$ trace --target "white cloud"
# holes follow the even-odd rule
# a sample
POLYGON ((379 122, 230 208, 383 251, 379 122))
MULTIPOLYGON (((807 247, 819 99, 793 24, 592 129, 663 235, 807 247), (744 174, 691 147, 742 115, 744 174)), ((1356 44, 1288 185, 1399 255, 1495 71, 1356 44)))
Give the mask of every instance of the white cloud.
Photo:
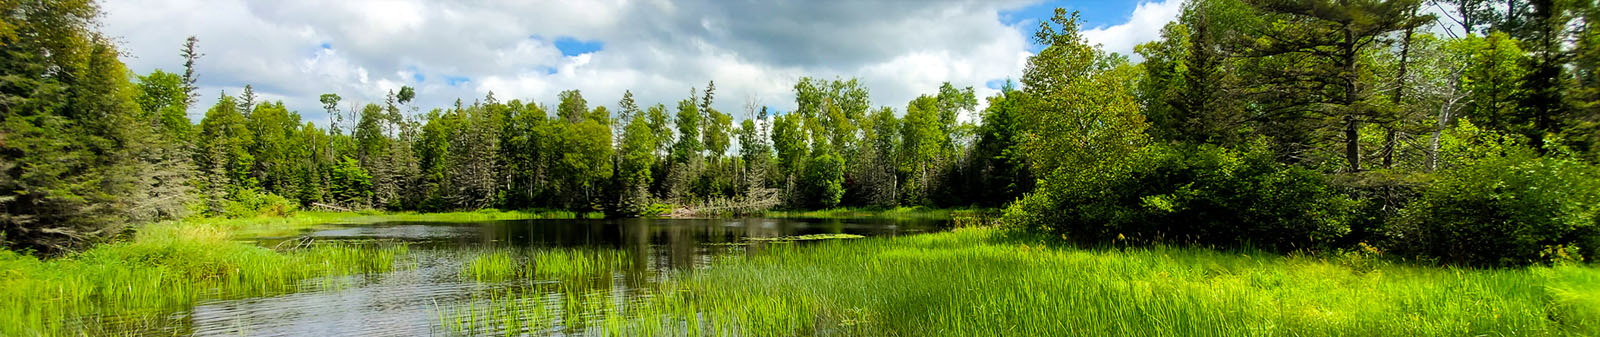
MULTIPOLYGON (((421 108, 446 107, 459 98, 468 103, 492 90, 500 100, 523 99, 549 104, 561 90, 580 89, 591 105, 615 105, 624 90, 632 90, 643 107, 659 103, 670 106, 710 80, 718 82, 717 108, 742 117, 743 103, 750 96, 780 111, 793 109, 792 85, 800 76, 859 78, 870 88, 874 104, 899 109, 917 95, 934 91, 941 82, 975 87, 981 95, 993 94, 986 81, 1020 77, 1027 55, 1028 27, 1002 24, 998 12, 1027 5, 1025 1, 944 0, 940 1, 823 1, 731 2, 710 0, 482 1, 368 0, 333 1, 299 0, 121 0, 105 2, 104 31, 122 40, 132 70, 143 73, 157 68, 182 71, 177 49, 187 35, 200 37, 202 104, 191 113, 201 114, 221 89, 235 95, 244 84, 252 84, 261 96, 281 100, 313 122, 325 121, 317 95, 336 92, 348 102, 379 102, 388 91, 405 84, 416 88, 421 108), (603 43, 601 51, 565 57, 553 43, 559 36, 603 43)), ((1128 24, 1086 30, 1084 35, 1114 51, 1127 53, 1133 42, 1154 39, 1161 25, 1175 15, 1180 0, 1140 4, 1128 24)))
POLYGON ((1133 53, 1133 48, 1139 44, 1159 39, 1163 27, 1168 23, 1176 19, 1182 8, 1183 0, 1166 0, 1162 2, 1143 2, 1139 4, 1126 22, 1118 25, 1097 27, 1082 31, 1084 38, 1092 44, 1099 44, 1107 51, 1129 56, 1135 60, 1140 60, 1139 56, 1133 53))

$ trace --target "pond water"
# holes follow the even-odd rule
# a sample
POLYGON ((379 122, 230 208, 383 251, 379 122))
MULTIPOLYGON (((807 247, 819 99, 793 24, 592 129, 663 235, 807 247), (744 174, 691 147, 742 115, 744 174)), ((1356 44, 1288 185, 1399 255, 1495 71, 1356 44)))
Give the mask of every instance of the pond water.
POLYGON ((583 334, 583 317, 569 312, 580 295, 588 302, 603 302, 623 306, 640 296, 648 296, 650 287, 670 275, 707 266, 725 254, 761 254, 767 245, 749 238, 772 238, 819 234, 851 234, 867 236, 893 236, 935 231, 947 226, 944 221, 932 219, 753 219, 520 220, 465 223, 427 223, 401 222, 340 226, 313 230, 296 237, 255 238, 262 246, 275 247, 310 240, 371 240, 406 243, 410 249, 400 266, 391 272, 308 280, 295 292, 263 297, 200 301, 189 311, 173 315, 170 321, 183 326, 163 332, 207 336, 407 336, 460 332, 466 324, 473 333, 503 333, 504 328, 480 329, 471 321, 491 317, 486 308, 511 303, 542 318, 526 319, 529 325, 513 334, 556 335, 583 334), (550 277, 530 274, 491 282, 464 277, 463 266, 490 252, 568 250, 620 252, 622 267, 582 277, 550 277))

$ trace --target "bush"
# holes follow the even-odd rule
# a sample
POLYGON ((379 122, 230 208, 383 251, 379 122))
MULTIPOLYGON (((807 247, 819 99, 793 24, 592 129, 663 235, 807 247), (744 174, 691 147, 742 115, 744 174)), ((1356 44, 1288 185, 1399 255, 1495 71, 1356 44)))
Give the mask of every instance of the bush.
POLYGON ((1427 184, 1428 175, 1400 170, 1376 170, 1333 175, 1332 184, 1352 200, 1351 214, 1347 222, 1351 232, 1336 244, 1341 247, 1352 247, 1364 243, 1387 247, 1393 244, 1390 240, 1396 223, 1400 221, 1402 210, 1419 196, 1427 184))
POLYGON ((1046 179, 1036 192, 1025 197, 1007 211, 1006 222, 1084 242, 1127 240, 1138 242, 1176 242, 1228 247, 1249 246, 1282 251, 1326 245, 1349 232, 1344 221, 1351 203, 1330 187, 1325 176, 1309 169, 1278 164, 1264 147, 1257 146, 1241 151, 1207 145, 1195 146, 1152 145, 1125 160, 1100 162, 1083 168, 1062 168, 1046 179))
POLYGON ((240 218, 262 216, 282 217, 291 215, 298 210, 299 203, 269 192, 264 193, 254 189, 241 189, 231 194, 229 199, 224 204, 223 215, 232 218, 240 218))
POLYGON ((1476 266, 1516 266, 1565 260, 1593 259, 1600 246, 1600 237, 1596 231, 1597 212, 1600 212, 1600 172, 1593 166, 1571 159, 1535 156, 1525 151, 1512 151, 1503 156, 1476 160, 1465 166, 1439 173, 1434 184, 1405 210, 1396 247, 1417 256, 1446 263, 1476 266))

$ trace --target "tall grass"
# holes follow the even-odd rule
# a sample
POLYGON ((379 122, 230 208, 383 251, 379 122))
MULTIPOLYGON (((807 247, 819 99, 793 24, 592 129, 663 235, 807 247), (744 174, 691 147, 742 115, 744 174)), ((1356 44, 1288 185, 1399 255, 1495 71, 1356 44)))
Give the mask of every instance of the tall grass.
MULTIPOLYGON (((768 254, 728 257, 711 267, 671 277, 625 305, 577 305, 561 307, 559 315, 541 311, 542 323, 511 320, 484 325, 497 332, 518 333, 518 327, 551 326, 558 316, 565 325, 582 324, 589 335, 913 335, 1322 336, 1590 336, 1600 334, 1600 269, 1573 265, 1495 270, 1424 267, 1388 263, 1368 256, 1314 257, 1167 247, 1085 249, 1056 246, 1054 240, 1012 236, 993 228, 967 228, 944 233, 772 247, 768 254)), ((508 317, 486 314, 471 322, 490 322, 482 317, 508 317)), ((560 297, 582 299, 595 295, 566 295, 560 297)))
POLYGON ((584 249, 562 248, 527 251, 507 248, 499 248, 479 253, 462 266, 461 274, 463 278, 481 282, 494 282, 518 279, 551 278, 568 278, 607 275, 611 272, 625 270, 632 266, 633 261, 625 251, 604 249, 584 249))
POLYGON ((79 334, 97 330, 103 318, 161 323, 161 317, 165 312, 190 306, 201 297, 247 296, 291 291, 299 287, 300 281, 321 276, 363 273, 388 270, 395 267, 397 257, 408 252, 404 245, 377 246, 350 244, 317 244, 305 249, 284 253, 232 240, 230 232, 238 228, 265 226, 262 222, 303 220, 210 220, 164 223, 147 226, 129 240, 99 246, 71 256, 45 260, 0 249, 0 325, 0 335, 17 336, 79 334))
POLYGON ((917 236, 824 243, 801 247, 774 247, 771 255, 743 257, 688 275, 677 291, 693 296, 678 296, 702 313, 692 319, 717 328, 712 334, 735 333, 917 335, 1087 335, 1210 336, 1271 335, 1322 336, 1600 335, 1600 270, 1579 266, 1535 267, 1511 270, 1484 270, 1405 266, 1323 258, 1162 247, 1092 250, 1059 247, 1040 243, 1050 241, 1009 238, 996 229, 977 228, 917 236))

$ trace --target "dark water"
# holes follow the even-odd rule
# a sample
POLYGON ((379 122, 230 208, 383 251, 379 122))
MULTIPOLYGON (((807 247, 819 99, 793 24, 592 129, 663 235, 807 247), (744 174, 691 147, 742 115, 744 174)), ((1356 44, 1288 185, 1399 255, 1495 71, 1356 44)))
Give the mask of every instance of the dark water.
MULTIPOLYGON (((598 280, 581 281, 623 304, 666 275, 709 265, 722 254, 759 254, 766 248, 760 244, 748 244, 747 238, 839 233, 869 236, 892 236, 934 231, 945 226, 944 221, 928 219, 625 219, 617 220, 532 220, 461 223, 385 223, 316 230, 297 237, 257 239, 260 244, 271 247, 295 240, 373 240, 406 242, 410 251, 395 271, 378 274, 333 277, 307 281, 302 291, 266 297, 202 301, 188 312, 174 315, 173 320, 186 326, 175 331, 203 336, 399 336, 441 334, 450 331, 442 326, 462 307, 470 307, 490 292, 544 286, 573 280, 524 279, 489 284, 471 281, 459 276, 462 265, 480 253, 496 248, 590 248, 623 250, 632 261, 632 270, 619 270, 598 280)), ((576 333, 572 328, 556 328, 534 334, 560 335, 576 333)), ((535 301, 560 302, 560 293, 540 297, 535 289, 535 301)))

